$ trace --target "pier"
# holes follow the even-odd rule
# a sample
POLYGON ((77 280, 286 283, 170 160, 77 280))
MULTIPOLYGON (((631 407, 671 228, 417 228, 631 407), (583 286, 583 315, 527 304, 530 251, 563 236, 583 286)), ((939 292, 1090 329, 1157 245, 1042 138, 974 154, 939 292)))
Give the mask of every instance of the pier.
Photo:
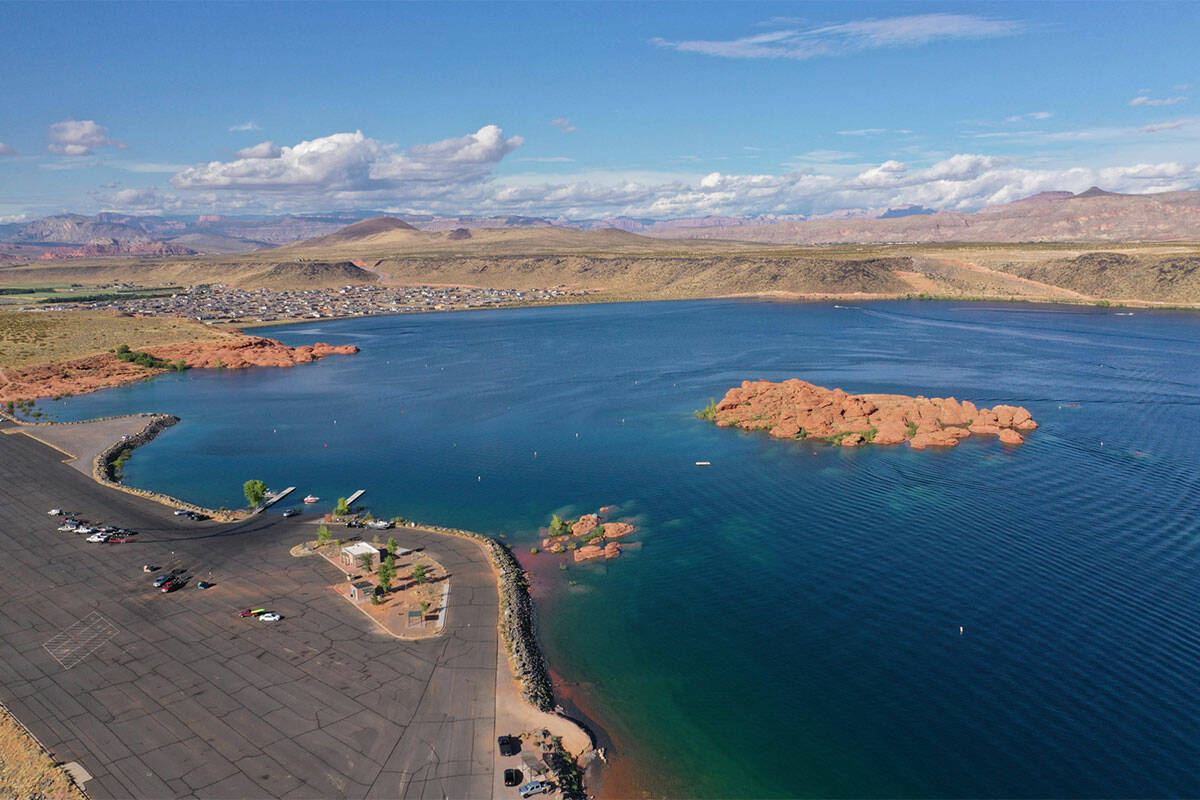
POLYGON ((279 492, 271 495, 255 510, 256 514, 272 506, 294 491, 296 487, 291 486, 279 492))
POLYGON ((351 506, 360 498, 365 494, 366 490, 364 489, 359 489, 347 498, 347 507, 351 506))

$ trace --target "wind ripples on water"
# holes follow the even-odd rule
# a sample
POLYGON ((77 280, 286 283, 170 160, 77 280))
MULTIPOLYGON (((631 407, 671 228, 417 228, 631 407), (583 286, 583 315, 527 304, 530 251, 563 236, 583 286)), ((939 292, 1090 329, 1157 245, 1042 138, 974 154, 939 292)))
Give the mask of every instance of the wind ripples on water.
POLYGON ((356 320, 270 330, 290 343, 355 342, 363 352, 294 370, 183 376, 47 405, 56 416, 76 418, 153 407, 185 420, 128 462, 129 480, 214 505, 237 503, 244 472, 330 498, 364 487, 375 511, 502 533, 539 574, 536 585, 552 596, 538 627, 554 669, 576 682, 594 718, 613 737, 612 757, 634 763, 649 794, 713 797, 1200 797, 1200 681, 1194 680, 1200 649, 1200 479, 1194 466, 1200 443, 1200 319, 1167 311, 1125 317, 1079 308, 869 302, 856 308, 706 300, 356 320), (690 413, 745 379, 793 377, 859 392, 894 392, 1027 405, 1042 426, 1019 448, 976 436, 947 451, 872 446, 856 450, 713 427, 690 413), (639 523, 641 546, 615 561, 558 567, 525 554, 552 511, 577 514, 611 503, 639 523))

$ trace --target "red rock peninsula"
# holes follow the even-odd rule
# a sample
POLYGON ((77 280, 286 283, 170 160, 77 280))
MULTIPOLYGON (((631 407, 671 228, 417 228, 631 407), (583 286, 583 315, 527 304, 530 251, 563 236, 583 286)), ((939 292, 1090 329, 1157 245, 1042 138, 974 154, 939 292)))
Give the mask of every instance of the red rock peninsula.
POLYGON ((997 405, 990 409, 977 407, 974 403, 953 398, 932 398, 882 394, 852 395, 840 389, 829 389, 797 379, 777 383, 766 381, 744 381, 741 386, 730 389, 722 400, 699 414, 712 419, 721 427, 735 426, 747 430, 766 430, 774 437, 792 439, 824 439, 845 447, 867 444, 899 444, 905 442, 917 449, 933 446, 951 447, 973 434, 994 435, 1007 444, 1019 444, 1024 441, 1023 433, 1038 427, 1028 410, 1019 406, 997 405))
MULTIPOLYGON (((80 394, 133 382, 166 371, 119 360, 114 354, 107 353, 79 359, 0 372, 0 402, 80 394)), ((317 360, 331 354, 350 354, 359 352, 354 345, 337 346, 321 343, 293 348, 266 337, 239 336, 224 340, 159 345, 146 348, 152 356, 175 363, 182 359, 190 368, 223 367, 235 369, 257 366, 288 367, 317 360)))

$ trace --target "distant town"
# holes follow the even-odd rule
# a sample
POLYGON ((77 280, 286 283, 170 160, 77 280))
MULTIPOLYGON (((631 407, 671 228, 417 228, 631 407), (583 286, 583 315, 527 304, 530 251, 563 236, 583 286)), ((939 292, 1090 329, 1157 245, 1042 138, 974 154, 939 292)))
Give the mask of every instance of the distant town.
MULTIPOLYGON (((522 290, 485 288, 417 286, 389 287, 369 285, 348 286, 336 289, 283 290, 234 288, 223 285, 212 285, 163 294, 152 292, 90 301, 45 303, 24 308, 33 311, 59 311, 83 308, 152 316, 184 317, 210 322, 260 322, 470 309, 530 304, 593 294, 599 290, 557 287, 522 290)), ((134 287, 121 287, 128 291, 134 287)))

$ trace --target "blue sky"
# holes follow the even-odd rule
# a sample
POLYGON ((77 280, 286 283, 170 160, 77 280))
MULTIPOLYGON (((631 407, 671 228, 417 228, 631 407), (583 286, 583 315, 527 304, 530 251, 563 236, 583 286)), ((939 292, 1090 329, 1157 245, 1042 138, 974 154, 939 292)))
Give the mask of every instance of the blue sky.
POLYGON ((400 213, 530 213, 584 218, 623 214, 659 218, 719 214, 810 214, 911 203, 968 210, 1050 189, 1104 188, 1137 192, 1200 188, 1200 60, 1200 3, 926 3, 540 3, 0 4, 0 127, 0 220, 58 212, 260 213, 379 209, 400 213))

